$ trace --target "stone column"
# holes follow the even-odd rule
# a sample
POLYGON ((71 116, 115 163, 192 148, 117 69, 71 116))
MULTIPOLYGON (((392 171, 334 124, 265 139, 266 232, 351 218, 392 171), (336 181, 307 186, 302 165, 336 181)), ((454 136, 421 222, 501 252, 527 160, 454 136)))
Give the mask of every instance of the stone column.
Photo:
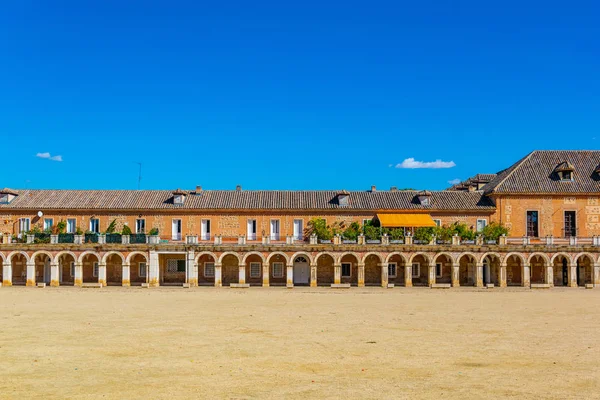
POLYGON ((187 251, 186 256, 187 283, 192 287, 198 286, 198 277, 196 264, 195 259, 195 254, 194 250, 187 251))
POLYGON ((106 263, 104 263, 100 262, 98 266, 98 283, 102 284, 102 286, 107 286, 106 278, 107 274, 107 270, 106 263))
POLYGON ((125 287, 129 287, 130 285, 130 264, 126 263, 125 262, 122 266, 122 286, 125 287))
POLYGON ((530 287, 530 265, 528 264, 523 264, 522 269, 522 286, 525 287, 530 287))
POLYGON ((6 286, 12 286, 12 263, 7 261, 3 263, 3 285, 6 286))
POLYGON ((246 282, 246 265, 245 263, 241 263, 239 264, 239 268, 238 283, 241 284, 245 284, 246 282))
POLYGON ((317 287, 317 265, 315 264, 316 265, 311 265, 311 272, 310 283, 310 287, 317 287))
POLYGON ((265 262, 262 266, 262 283, 263 287, 269 287, 270 285, 269 267, 269 263, 265 262))
POLYGON ((74 286, 78 286, 81 287, 83 282, 83 267, 81 262, 76 261, 75 264, 74 286))
POLYGON ((570 265, 569 268, 569 287, 578 287, 577 276, 577 267, 576 262, 574 265, 570 265))
POLYGON ((483 287, 483 264, 481 263, 477 263, 475 269, 475 286, 478 287, 483 287))
POLYGON ((36 286, 35 269, 35 263, 34 261, 30 261, 26 263, 26 273, 27 275, 26 286, 36 286))
POLYGON ((452 265, 452 287, 459 287, 460 285, 460 265, 452 265))
POLYGON ((546 283, 551 287, 555 286, 554 285, 553 268, 552 264, 548 266, 546 266, 546 283))
POLYGON ((428 286, 431 287, 436 284, 436 268, 435 264, 433 265, 429 265, 428 270, 428 286))
POLYGON ((293 265, 287 265, 287 272, 286 287, 288 288, 292 288, 294 287, 293 278, 293 265))
POLYGON ((389 272, 388 269, 387 264, 377 264, 380 266, 381 270, 381 285, 383 288, 387 288, 388 286, 389 279, 388 272, 389 272))
POLYGON ((51 277, 50 286, 55 287, 56 287, 60 286, 60 282, 59 265, 56 263, 52 263, 50 264, 51 272, 51 277))
POLYGON ((412 265, 409 264, 405 265, 405 287, 411 287, 413 286, 412 281, 412 265))
POLYGON ((159 254, 155 251, 149 251, 149 261, 148 282, 150 287, 156 287, 160 286, 160 282, 159 278, 160 274, 159 261, 159 254))
POLYGON ((215 281, 214 286, 217 287, 222 287, 222 265, 220 264, 215 263, 215 281))
POLYGON ((334 284, 340 284, 341 282, 341 265, 339 264, 334 264, 334 284))
POLYGON ((363 264, 359 264, 358 267, 358 278, 357 283, 358 281, 358 287, 364 287, 365 285, 365 265, 363 264))
POLYGON ((596 287, 600 286, 600 265, 594 265, 593 270, 594 275, 593 278, 593 283, 595 287, 596 287))
POLYGON ((502 288, 506 288, 507 286, 507 265, 505 264, 501 264, 500 267, 499 286, 502 288))

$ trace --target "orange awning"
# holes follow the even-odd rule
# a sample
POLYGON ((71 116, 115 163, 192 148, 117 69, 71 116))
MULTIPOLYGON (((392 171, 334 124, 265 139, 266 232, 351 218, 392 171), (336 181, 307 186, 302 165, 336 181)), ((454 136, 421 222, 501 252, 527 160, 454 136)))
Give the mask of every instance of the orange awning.
POLYGON ((377 214, 377 218, 378 218, 382 227, 434 227, 437 225, 433 220, 429 214, 377 214))

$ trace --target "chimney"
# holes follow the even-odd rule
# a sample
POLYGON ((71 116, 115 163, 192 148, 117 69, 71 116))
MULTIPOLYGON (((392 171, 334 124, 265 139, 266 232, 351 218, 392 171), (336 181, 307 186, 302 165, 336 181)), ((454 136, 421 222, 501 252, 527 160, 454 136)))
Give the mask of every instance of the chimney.
POLYGON ((241 185, 237 185, 236 187, 236 191, 238 191, 238 192, 242 191, 242 187, 241 185))
POLYGON ((377 186, 373 185, 371 187, 371 192, 376 192, 376 187, 377 186))
POLYGON ((397 192, 398 190, 399 189, 395 186, 392 186, 390 189, 391 192, 397 192))
POLYGON ((202 187, 197 185, 196 188, 195 193, 198 194, 202 192, 202 187))

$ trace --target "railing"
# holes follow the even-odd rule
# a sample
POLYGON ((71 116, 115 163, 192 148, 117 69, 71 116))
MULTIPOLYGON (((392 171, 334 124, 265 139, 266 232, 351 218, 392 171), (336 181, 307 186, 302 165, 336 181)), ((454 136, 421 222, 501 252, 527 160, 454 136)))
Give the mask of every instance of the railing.
POLYGON ((180 233, 176 233, 171 235, 171 240, 174 241, 181 241, 182 239, 182 234, 180 233))
POLYGON ((562 236, 563 238, 578 237, 579 228, 572 228, 568 229, 562 228, 564 229, 561 229, 562 236))
POLYGON ((64 233, 58 235, 58 243, 74 243, 74 234, 72 233, 64 233))
POLYGON ((50 243, 50 238, 51 234, 49 233, 44 232, 42 233, 35 233, 34 236, 34 243, 39 244, 43 244, 50 243))
POLYGON ((145 233, 139 233, 135 234, 131 234, 130 237, 130 244, 145 244, 147 241, 147 237, 145 233))
POLYGON ((112 234, 106 234, 106 243, 109 244, 121 244, 122 242, 122 235, 120 234, 110 233, 112 234))
POLYGON ((86 233, 84 236, 84 243, 98 243, 98 234, 96 233, 86 233))

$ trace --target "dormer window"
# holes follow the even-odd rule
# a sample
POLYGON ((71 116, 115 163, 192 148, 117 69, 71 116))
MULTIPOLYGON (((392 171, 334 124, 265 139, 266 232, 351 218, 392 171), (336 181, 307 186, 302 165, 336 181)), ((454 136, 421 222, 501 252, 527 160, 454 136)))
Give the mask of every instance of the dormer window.
POLYGON ((173 201, 174 205, 183 205, 185 200, 186 193, 184 192, 180 189, 179 189, 174 192, 173 193, 173 201))
POLYGON ((0 190, 0 204, 7 204, 11 202, 18 194, 14 191, 10 189, 6 188, 0 190))
POLYGON ((431 204, 431 199, 432 193, 426 190, 422 191, 417 194, 419 201, 422 206, 430 206, 431 204))
POLYGON ((345 191, 341 191, 343 192, 338 193, 337 198, 339 207, 345 207, 349 205, 349 192, 345 191))
POLYGON ((563 162, 557 166, 555 170, 561 182, 562 181, 568 182, 573 181, 574 168, 573 165, 568 162, 563 162))

